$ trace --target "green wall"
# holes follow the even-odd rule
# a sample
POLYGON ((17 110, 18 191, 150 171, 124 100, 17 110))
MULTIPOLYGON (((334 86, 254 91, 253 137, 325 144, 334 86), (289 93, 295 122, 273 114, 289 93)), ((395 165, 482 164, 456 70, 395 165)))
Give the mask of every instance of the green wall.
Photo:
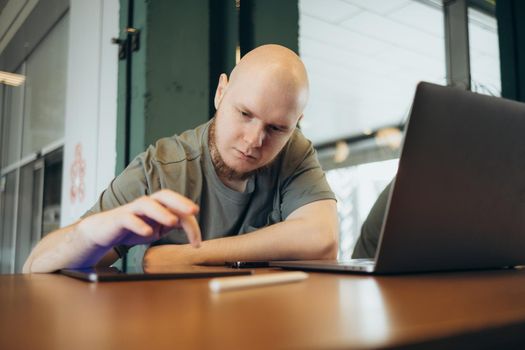
MULTIPOLYGON (((134 0, 133 26, 140 30, 140 49, 132 54, 132 91, 129 160, 134 157, 160 138, 182 132, 209 120, 209 16, 208 1, 198 0, 156 1, 134 0)), ((125 91, 126 61, 121 60, 119 67, 118 133, 117 142, 117 174, 125 167, 125 91)), ((121 0, 121 28, 126 28, 128 1, 121 0)))
POLYGON ((240 33, 241 55, 260 45, 269 43, 280 44, 289 48, 298 53, 298 35, 299 23, 298 0, 241 0, 240 33))
POLYGON ((209 119, 208 103, 209 79, 209 34, 208 1, 180 0, 176 1, 150 1, 148 6, 147 25, 148 29, 145 79, 147 87, 145 98, 145 144, 153 143, 158 138, 187 130, 209 119))

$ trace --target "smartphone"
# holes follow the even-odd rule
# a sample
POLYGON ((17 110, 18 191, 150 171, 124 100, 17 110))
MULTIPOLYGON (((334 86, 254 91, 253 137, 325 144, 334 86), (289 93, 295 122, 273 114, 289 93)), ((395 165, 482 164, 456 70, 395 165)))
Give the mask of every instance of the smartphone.
POLYGON ((250 268, 265 267, 269 267, 269 262, 267 261, 236 261, 232 262, 226 262, 225 265, 230 267, 233 268, 250 268))

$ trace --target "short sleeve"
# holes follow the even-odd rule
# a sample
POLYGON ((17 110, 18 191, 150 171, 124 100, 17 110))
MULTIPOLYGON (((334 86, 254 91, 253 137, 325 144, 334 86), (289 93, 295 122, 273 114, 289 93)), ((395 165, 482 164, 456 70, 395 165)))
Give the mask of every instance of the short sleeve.
POLYGON ((281 210, 282 216, 285 220, 292 212, 301 207, 312 202, 321 200, 330 199, 337 200, 326 179, 325 174, 319 163, 316 152, 311 142, 304 137, 301 132, 297 130, 287 147, 284 159, 282 172, 285 177, 280 188, 281 194, 281 210))
POLYGON ((108 187, 103 191, 97 201, 82 217, 83 218, 93 214, 109 210, 120 206, 130 202, 139 197, 150 193, 150 184, 153 179, 146 177, 149 171, 151 177, 152 169, 147 166, 149 157, 148 152, 145 152, 135 158, 121 174, 112 180, 108 187))

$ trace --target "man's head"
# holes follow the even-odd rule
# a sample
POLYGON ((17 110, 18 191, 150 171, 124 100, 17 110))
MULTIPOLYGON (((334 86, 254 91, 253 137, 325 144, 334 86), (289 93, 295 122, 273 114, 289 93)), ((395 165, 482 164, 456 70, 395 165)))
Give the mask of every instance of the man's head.
POLYGON ((215 96, 216 117, 210 131, 210 149, 213 161, 219 176, 233 180, 243 180, 257 170, 269 164, 283 148, 291 136, 302 114, 308 100, 308 80, 304 65, 300 59, 293 51, 278 45, 264 45, 253 50, 244 56, 231 73, 229 81, 225 74, 221 74, 215 96))

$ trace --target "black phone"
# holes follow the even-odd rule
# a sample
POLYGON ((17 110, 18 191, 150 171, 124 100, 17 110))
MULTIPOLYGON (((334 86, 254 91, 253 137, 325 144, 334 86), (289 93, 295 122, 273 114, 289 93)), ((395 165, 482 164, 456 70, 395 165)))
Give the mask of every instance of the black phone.
POLYGON ((265 267, 269 267, 269 262, 267 261, 235 261, 231 262, 226 262, 225 265, 230 267, 233 268, 250 268, 265 267))

